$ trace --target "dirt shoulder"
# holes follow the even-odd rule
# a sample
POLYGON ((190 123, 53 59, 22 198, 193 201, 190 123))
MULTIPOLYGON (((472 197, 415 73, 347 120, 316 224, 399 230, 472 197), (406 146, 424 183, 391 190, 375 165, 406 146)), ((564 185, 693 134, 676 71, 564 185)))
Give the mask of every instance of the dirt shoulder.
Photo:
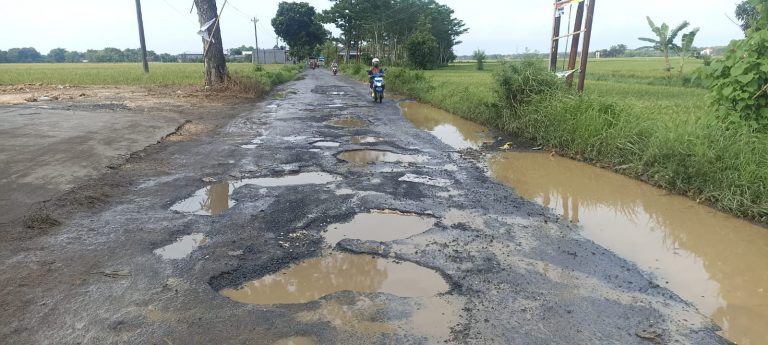
MULTIPOLYGON (((35 85, 0 86, 0 163, 0 206, 4 211, 0 218, 0 232, 13 238, 20 235, 19 225, 35 228, 46 228, 58 223, 47 211, 49 201, 62 194, 73 193, 81 186, 122 164, 134 153, 163 140, 179 141, 205 134, 228 121, 255 100, 251 97, 211 91, 198 87, 133 87, 111 86, 53 86, 35 85), (29 211, 26 221, 22 218, 29 211)), ((92 204, 100 198, 90 196, 73 204, 92 204)))

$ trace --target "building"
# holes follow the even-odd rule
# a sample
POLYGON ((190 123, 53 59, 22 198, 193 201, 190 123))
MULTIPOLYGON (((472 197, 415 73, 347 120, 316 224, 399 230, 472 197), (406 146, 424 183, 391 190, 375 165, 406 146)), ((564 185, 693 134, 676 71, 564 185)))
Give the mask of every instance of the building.
POLYGON ((257 49, 257 56, 255 56, 253 62, 261 64, 288 64, 291 60, 288 54, 290 50, 278 49, 257 49))
POLYGON ((338 54, 338 61, 343 61, 341 62, 347 63, 351 61, 358 61, 360 57, 360 55, 356 49, 352 49, 349 53, 349 57, 350 61, 347 61, 346 58, 347 53, 346 49, 342 49, 338 54))
POLYGON ((178 55, 177 56, 177 61, 180 62, 197 62, 203 60, 204 56, 205 55, 201 52, 185 52, 178 55))

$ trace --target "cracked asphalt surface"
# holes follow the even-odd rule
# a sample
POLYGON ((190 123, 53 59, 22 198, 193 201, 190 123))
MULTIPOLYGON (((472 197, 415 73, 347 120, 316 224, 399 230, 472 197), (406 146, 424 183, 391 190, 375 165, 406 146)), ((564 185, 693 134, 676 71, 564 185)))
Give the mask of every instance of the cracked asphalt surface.
MULTIPOLYGON (((584 238, 543 208, 521 198, 488 176, 483 151, 456 151, 402 118, 396 100, 374 105, 364 85, 314 69, 278 89, 274 96, 258 103, 240 115, 222 119, 217 131, 185 141, 163 142, 135 153, 124 163, 81 189, 100 191, 105 199, 93 207, 63 214, 62 225, 27 239, 0 243, 1 316, 0 339, 7 344, 271 344, 290 337, 310 337, 320 344, 623 344, 725 344, 713 324, 682 299, 654 283, 637 268, 584 238), (439 220, 427 232, 385 243, 344 238, 332 249, 412 262, 439 272, 451 289, 431 298, 405 298, 383 293, 338 292, 304 304, 262 305, 241 304, 220 295, 218 291, 239 286, 307 259, 326 255, 331 249, 324 241, 323 231, 331 224, 350 221, 356 214, 385 209, 427 215, 439 220), (342 178, 326 184, 269 187, 241 185, 230 196, 238 203, 219 215, 207 216, 173 211, 169 208, 208 185, 203 178, 235 182, 243 178, 278 177, 303 172, 325 172, 342 178), (405 163, 349 164, 336 157, 340 152, 365 149, 385 150, 400 154, 424 156, 427 160, 405 163), (164 260, 153 252, 182 236, 202 232, 209 240, 182 260, 164 260), (336 119, 359 119, 366 124, 360 128, 339 127, 327 122, 336 119), (431 177, 438 185, 400 180, 407 174, 431 177), (383 138, 378 142, 351 144, 353 135, 383 138), (439 304, 438 312, 424 318, 419 312, 439 304), (337 141, 341 146, 313 146, 318 141, 337 141)), ((50 207, 66 208, 69 200, 88 194, 65 195, 50 207)))

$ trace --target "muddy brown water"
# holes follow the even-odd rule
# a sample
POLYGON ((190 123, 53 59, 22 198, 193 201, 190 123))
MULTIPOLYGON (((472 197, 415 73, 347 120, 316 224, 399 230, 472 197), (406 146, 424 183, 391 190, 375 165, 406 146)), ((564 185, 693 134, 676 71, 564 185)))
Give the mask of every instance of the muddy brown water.
POLYGON ((154 253, 165 259, 181 259, 186 257, 192 253, 197 248, 206 244, 208 240, 203 234, 199 233, 189 235, 178 238, 174 243, 155 250, 154 253))
POLYGON ((326 242, 333 245, 345 238, 386 242, 398 239, 403 239, 429 230, 436 222, 435 218, 386 210, 376 210, 369 213, 357 214, 350 222, 330 225, 325 234, 326 242))
POLYGON ((359 119, 351 118, 343 118, 339 119, 335 119, 327 121, 326 123, 335 126, 339 127, 356 128, 362 128, 367 126, 367 122, 359 119))
POLYGON ((247 283, 236 289, 224 289, 219 293, 237 302, 252 304, 295 304, 306 303, 340 291, 352 291, 370 293, 382 292, 402 297, 430 297, 449 290, 449 286, 437 272, 410 262, 396 262, 392 260, 362 255, 335 252, 322 257, 309 259, 275 274, 269 275, 247 283))
POLYGON ((199 190, 190 197, 177 203, 171 207, 171 210, 187 213, 202 215, 217 215, 222 213, 237 203, 229 197, 234 190, 234 186, 227 182, 222 183, 216 183, 199 190))
POLYGON ((555 210, 564 219, 580 225, 584 236, 634 263, 657 276, 656 282, 670 289, 693 304, 723 328, 723 335, 739 344, 768 344, 768 265, 768 230, 701 205, 687 198, 674 195, 646 184, 584 163, 540 153, 503 153, 495 156, 488 162, 494 177, 513 188, 522 196, 555 210))
POLYGON ((337 155, 338 158, 347 162, 359 165, 364 165, 378 162, 393 163, 397 162, 408 163, 413 163, 424 162, 429 158, 419 155, 410 155, 398 154, 393 152, 377 150, 354 150, 352 151, 346 151, 337 155))
POLYGON ((448 145, 458 150, 462 149, 475 148, 481 147, 483 143, 491 143, 495 140, 486 127, 480 125, 431 106, 415 102, 402 102, 400 105, 403 116, 417 127, 425 130, 435 136, 448 145))
POLYGON ((315 338, 309 337, 291 337, 287 338, 281 339, 273 343, 273 345, 317 345, 318 343, 315 338))

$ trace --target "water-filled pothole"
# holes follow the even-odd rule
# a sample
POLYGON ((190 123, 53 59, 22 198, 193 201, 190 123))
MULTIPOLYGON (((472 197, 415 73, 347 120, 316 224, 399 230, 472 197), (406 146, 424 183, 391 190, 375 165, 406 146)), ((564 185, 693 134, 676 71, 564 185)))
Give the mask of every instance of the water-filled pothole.
POLYGON ((441 178, 437 178, 428 176, 411 174, 407 174, 397 180, 401 181, 410 182, 423 184, 440 187, 445 187, 451 185, 451 181, 446 179, 441 178))
POLYGON ((235 205, 237 202, 231 199, 231 195, 235 189, 247 185, 256 185, 264 187, 272 187, 306 185, 319 184, 325 184, 341 180, 340 176, 323 172, 307 172, 298 174, 275 177, 249 178, 231 182, 224 182, 213 184, 197 191, 192 196, 177 203, 172 206, 170 210, 186 213, 211 216, 220 214, 224 212, 235 205))
POLYGON ((340 145, 340 143, 331 141, 319 141, 311 144, 314 146, 321 147, 339 147, 340 145))
POLYGON ((335 119, 327 121, 326 123, 335 126, 339 127, 356 128, 361 128, 366 126, 367 122, 363 120, 352 118, 343 118, 339 119, 335 119))
POLYGON ((252 304, 293 304, 306 303, 340 291, 353 291, 367 293, 386 293, 402 297, 430 297, 449 290, 449 285, 436 271, 408 262, 397 263, 393 260, 373 257, 369 255, 359 255, 335 252, 327 256, 309 259, 282 271, 247 283, 236 289, 226 289, 219 291, 222 295, 238 302, 252 304))
POLYGON ((377 150, 354 150, 352 151, 347 151, 340 153, 337 157, 342 160, 355 164, 363 165, 378 162, 382 162, 391 163, 395 162, 414 163, 424 162, 428 160, 427 157, 420 155, 405 155, 387 151, 377 150))
POLYGON ((722 327, 727 338, 739 344, 768 343, 768 330, 760 320, 768 320, 768 232, 764 228, 722 213, 684 197, 672 195, 665 191, 635 180, 584 163, 540 153, 506 153, 495 156, 488 164, 494 177, 511 186, 522 196, 551 208, 565 220, 581 225, 581 232, 585 237, 635 263, 641 268, 654 273, 659 284, 675 292, 692 303, 722 327))
POLYGON ((274 345, 317 345, 318 343, 314 338, 310 337, 291 337, 287 338, 281 339, 272 344, 274 345))
POLYGON ((345 238, 376 241, 391 241, 406 238, 429 230, 435 224, 436 219, 430 217, 387 210, 375 210, 368 213, 357 214, 350 222, 330 225, 325 234, 326 242, 333 245, 345 238))
POLYGON ((264 187, 293 186, 299 185, 324 184, 341 180, 340 176, 323 172, 307 172, 297 174, 278 177, 249 178, 230 183, 236 188, 246 185, 256 185, 264 187))
POLYGON ((189 235, 177 238, 177 241, 171 244, 155 250, 154 253, 165 259, 181 259, 186 257, 194 251, 198 247, 206 244, 208 240, 203 234, 199 233, 189 235))
POLYGON ((230 183, 224 182, 210 185, 195 192, 192 196, 173 205, 170 210, 181 212, 202 215, 217 215, 222 213, 237 203, 229 197, 234 189, 230 183))
POLYGON ((353 144, 358 144, 375 143, 381 141, 381 138, 374 137, 370 136, 352 136, 350 142, 353 144))
POLYGON ((404 102, 400 104, 402 110, 403 116, 411 122, 417 127, 425 130, 432 134, 448 145, 456 149, 479 148, 484 143, 489 143, 495 140, 487 128, 457 116, 431 106, 414 102, 404 102))

